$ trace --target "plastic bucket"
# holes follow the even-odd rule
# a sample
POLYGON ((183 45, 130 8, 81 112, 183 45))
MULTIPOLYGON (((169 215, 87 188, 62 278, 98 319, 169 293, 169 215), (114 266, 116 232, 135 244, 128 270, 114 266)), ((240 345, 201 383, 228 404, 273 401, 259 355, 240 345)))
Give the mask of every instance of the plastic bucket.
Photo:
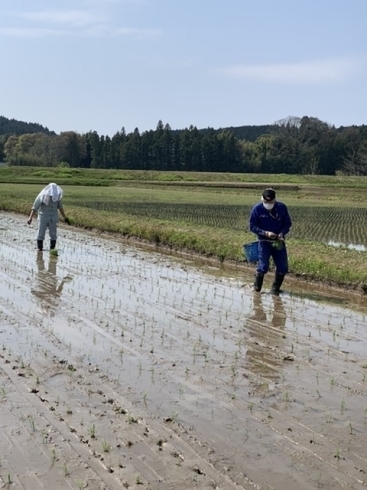
POLYGON ((256 241, 257 242, 253 242, 246 244, 243 245, 243 249, 247 262, 254 262, 258 261, 258 242, 256 241))

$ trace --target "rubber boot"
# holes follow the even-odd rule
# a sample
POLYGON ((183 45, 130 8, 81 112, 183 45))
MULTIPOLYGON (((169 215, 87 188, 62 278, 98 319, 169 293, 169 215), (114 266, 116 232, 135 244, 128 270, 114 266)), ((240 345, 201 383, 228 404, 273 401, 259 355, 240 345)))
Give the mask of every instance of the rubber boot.
POLYGON ((37 240, 37 247, 39 251, 42 251, 43 249, 43 240, 37 240))
POLYGON ((56 245, 56 240, 50 240, 50 249, 55 249, 56 245))
POLYGON ((264 275, 259 273, 257 273, 255 277, 254 286, 254 290, 258 292, 260 292, 262 288, 264 277, 264 275))
POLYGON ((280 292, 280 288, 282 284, 284 279, 284 275, 276 274, 275 277, 274 281, 272 285, 271 292, 274 294, 279 294, 280 292))

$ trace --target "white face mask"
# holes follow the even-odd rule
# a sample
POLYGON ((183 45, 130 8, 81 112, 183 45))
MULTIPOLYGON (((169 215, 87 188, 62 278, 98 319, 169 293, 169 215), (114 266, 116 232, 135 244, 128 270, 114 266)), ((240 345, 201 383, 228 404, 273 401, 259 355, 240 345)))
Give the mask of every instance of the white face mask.
POLYGON ((274 203, 268 204, 263 202, 263 205, 266 210, 270 210, 273 209, 274 205, 274 203))

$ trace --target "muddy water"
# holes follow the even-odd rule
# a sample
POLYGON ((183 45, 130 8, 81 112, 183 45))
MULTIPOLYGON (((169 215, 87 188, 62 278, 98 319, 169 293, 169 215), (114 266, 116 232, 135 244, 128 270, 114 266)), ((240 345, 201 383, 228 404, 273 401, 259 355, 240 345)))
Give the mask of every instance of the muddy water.
POLYGON ((366 303, 363 298, 286 279, 285 292, 278 297, 268 294, 268 282, 261 295, 251 292, 253 269, 226 268, 185 257, 180 258, 60 226, 57 257, 35 251, 35 228, 28 228, 23 217, 0 214, 1 265, 0 280, 0 336, 3 401, 1 407, 20 406, 19 412, 9 409, 13 419, 0 423, 3 428, 13 426, 0 446, 4 460, 0 471, 4 484, 9 471, 23 488, 37 488, 37 481, 46 484, 58 476, 57 488, 78 488, 87 483, 89 488, 140 488, 141 482, 148 488, 254 488, 263 489, 364 488, 367 477, 366 444, 367 418, 366 303), (49 465, 36 456, 42 444, 30 420, 52 432, 54 444, 63 455, 54 465, 48 449, 49 465), (34 460, 28 471, 5 453, 10 448, 17 454, 16 430, 26 433, 34 460), (40 409, 28 392, 36 389, 44 408, 40 409), (69 429, 76 442, 66 437, 69 429), (93 426, 99 435, 92 438, 93 426), (81 458, 77 465, 73 454, 81 458))

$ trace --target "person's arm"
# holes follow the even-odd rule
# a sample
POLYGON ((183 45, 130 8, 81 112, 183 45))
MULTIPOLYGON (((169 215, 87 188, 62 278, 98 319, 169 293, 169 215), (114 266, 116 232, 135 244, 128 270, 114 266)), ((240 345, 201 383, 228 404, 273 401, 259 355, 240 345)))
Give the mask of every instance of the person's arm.
POLYGON ((34 216, 38 210, 41 204, 41 200, 37 198, 34 203, 32 207, 31 212, 27 221, 28 225, 30 225, 34 216))
POLYGON ((284 239, 285 235, 289 233, 290 229, 292 224, 290 216, 287 208, 286 205, 282 205, 284 206, 284 211, 283 220, 282 229, 278 236, 279 239, 284 239))
POLYGON ((33 217, 36 212, 33 208, 32 208, 31 212, 27 221, 27 223, 29 226, 32 222, 33 217))
POLYGON ((259 227, 258 226, 258 214, 256 208, 254 207, 251 212, 249 224, 250 231, 257 235, 263 235, 266 233, 259 227))
POLYGON ((68 219, 64 210, 64 209, 61 199, 58 204, 58 208, 60 212, 60 213, 64 219, 64 221, 68 224, 70 224, 70 220, 68 219))
POLYGON ((62 207, 60 208, 59 209, 60 213, 64 219, 65 220, 67 219, 66 216, 65 212, 63 207, 62 207))

